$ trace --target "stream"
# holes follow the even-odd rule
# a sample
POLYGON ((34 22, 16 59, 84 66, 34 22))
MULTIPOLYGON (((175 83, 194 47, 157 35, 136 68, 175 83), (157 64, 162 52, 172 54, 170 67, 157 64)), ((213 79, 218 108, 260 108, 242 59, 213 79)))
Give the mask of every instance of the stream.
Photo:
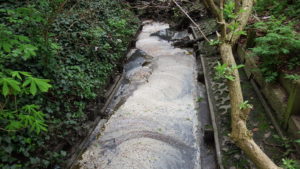
POLYGON ((125 66, 125 80, 118 90, 113 102, 110 106, 111 110, 111 116, 102 129, 98 129, 97 133, 97 137, 93 139, 78 161, 79 168, 88 169, 193 169, 203 168, 201 164, 202 149, 199 145, 203 145, 202 139, 200 119, 202 117, 199 113, 202 105, 206 107, 205 103, 198 104, 197 100, 200 98, 205 98, 205 88, 197 83, 197 71, 196 60, 191 49, 183 49, 172 47, 170 39, 179 39, 186 38, 190 36, 187 32, 175 33, 170 37, 165 33, 166 37, 152 35, 159 31, 162 35, 164 30, 170 26, 167 24, 149 21, 145 21, 143 28, 138 37, 136 44, 136 48, 131 50, 127 56, 129 61, 125 66))

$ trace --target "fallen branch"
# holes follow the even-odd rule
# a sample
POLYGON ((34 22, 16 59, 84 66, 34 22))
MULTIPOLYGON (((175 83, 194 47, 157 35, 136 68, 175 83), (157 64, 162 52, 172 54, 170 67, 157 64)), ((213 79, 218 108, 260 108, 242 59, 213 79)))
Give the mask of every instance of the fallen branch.
MULTIPOLYGON (((173 45, 179 47, 193 47, 194 44, 198 42, 200 42, 206 39, 204 37, 200 37, 200 38, 190 40, 186 41, 186 40, 174 42, 173 45)), ((205 36, 210 36, 216 33, 214 32, 212 32, 208 34, 205 36)))
POLYGON ((210 42, 210 41, 206 36, 202 30, 199 26, 188 14, 175 0, 171 0, 177 5, 175 6, 179 6, 178 7, 187 17, 197 28, 202 35, 204 39, 208 42, 210 42))

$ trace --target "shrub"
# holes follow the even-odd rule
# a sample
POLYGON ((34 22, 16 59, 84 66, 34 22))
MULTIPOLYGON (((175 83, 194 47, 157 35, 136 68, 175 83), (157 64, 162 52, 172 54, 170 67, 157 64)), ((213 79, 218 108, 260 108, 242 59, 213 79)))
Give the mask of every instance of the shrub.
POLYGON ((293 68, 292 64, 298 64, 299 63, 300 56, 298 52, 300 49, 300 36, 293 29, 292 24, 285 25, 283 22, 285 18, 281 19, 275 19, 273 16, 269 21, 265 22, 259 22, 254 25, 257 30, 264 33, 264 35, 255 39, 256 45, 252 50, 255 55, 261 56, 261 62, 260 67, 268 82, 275 81, 279 74, 278 71, 287 65, 290 65, 290 68, 293 68))
POLYGON ((254 9, 258 12, 261 13, 271 13, 271 14, 276 16, 280 16, 283 14, 286 16, 295 18, 299 18, 300 10, 300 1, 298 0, 282 0, 278 1, 270 0, 257 0, 257 2, 254 9))
POLYGON ((0 153, 0 168, 52 168, 60 166, 68 156, 68 150, 87 134, 88 126, 88 117, 92 110, 87 107, 95 107, 105 90, 105 86, 109 83, 109 79, 122 63, 130 39, 138 26, 137 20, 119 1, 101 0, 75 0, 71 1, 59 0, 42 0, 16 1, 11 0, 0 3, 0 71, 0 90, 2 94, 0 104, 1 108, 0 125, 0 142, 1 146, 0 153), (47 79, 51 79, 51 87, 47 79))

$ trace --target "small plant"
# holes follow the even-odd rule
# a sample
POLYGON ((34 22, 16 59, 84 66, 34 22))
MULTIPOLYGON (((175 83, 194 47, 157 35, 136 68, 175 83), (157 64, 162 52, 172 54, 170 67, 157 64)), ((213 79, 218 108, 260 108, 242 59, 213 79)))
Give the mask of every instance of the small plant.
POLYGON ((261 61, 260 68, 267 82, 271 82, 275 81, 278 77, 281 66, 282 67, 288 66, 291 69, 295 68, 300 63, 295 61, 299 59, 299 55, 297 51, 300 51, 300 36, 293 29, 293 23, 287 24, 284 23, 285 17, 279 18, 271 17, 270 21, 264 22, 259 22, 254 25, 256 29, 265 34, 264 36, 259 37, 255 39, 256 45, 252 50, 254 54, 261 57, 261 61), (288 63, 285 62, 288 61, 288 63))
POLYGON ((235 19, 237 16, 234 11, 235 9, 235 2, 232 0, 230 0, 226 2, 224 6, 224 15, 225 19, 235 19))
POLYGON ((300 79, 300 75, 294 74, 288 75, 290 74, 287 74, 283 77, 290 80, 299 80, 300 79))
POLYGON ((289 70, 293 70, 294 69, 298 67, 296 66, 300 66, 300 57, 294 57, 292 58, 288 61, 288 62, 287 66, 289 70))
POLYGON ((300 11, 299 9, 300 5, 299 1, 283 1, 265 0, 257 0, 257 2, 255 6, 256 11, 260 13, 267 12, 272 14, 276 16, 280 16, 283 13, 288 16, 291 17, 299 17, 300 11))
POLYGON ((198 97, 196 101, 199 102, 201 102, 205 99, 202 97, 198 97))
POLYGON ((241 103, 239 107, 241 110, 246 109, 252 109, 253 107, 253 106, 251 103, 250 105, 247 99, 246 101, 242 102, 244 103, 241 103))
POLYGON ((239 24, 240 23, 233 21, 235 22, 233 22, 227 26, 231 31, 234 31, 238 28, 239 24))
POLYGON ((279 74, 278 72, 274 72, 270 70, 267 68, 262 68, 260 69, 262 73, 263 73, 265 77, 265 81, 269 83, 276 81, 277 77, 278 79, 279 74))
POLYGON ((277 140, 279 144, 278 146, 282 147, 285 151, 283 154, 283 156, 287 156, 286 157, 290 155, 291 153, 295 151, 294 147, 293 146, 293 142, 295 141, 285 137, 281 137, 277 135, 273 135, 273 138, 277 140))
POLYGON ((297 161, 296 161, 292 159, 284 158, 286 159, 282 159, 282 164, 283 162, 282 167, 285 169, 300 169, 300 166, 297 161))
POLYGON ((40 133, 42 131, 47 131, 46 126, 47 126, 44 121, 44 114, 39 110, 40 106, 33 104, 27 104, 20 107, 17 100, 19 98, 30 95, 35 96, 39 92, 47 92, 51 86, 48 82, 50 80, 35 78, 30 73, 21 71, 15 71, 7 70, 0 74, 0 88, 1 93, 4 97, 4 102, 0 103, 0 113, 1 111, 0 120, 0 125, 1 129, 9 132, 13 132, 17 131, 21 129, 28 129, 32 132, 40 133), (11 107, 7 106, 8 101, 14 103, 14 106, 11 107))
POLYGON ((237 16, 241 13, 245 11, 244 9, 241 9, 237 12, 235 12, 235 2, 233 0, 229 0, 228 2, 227 0, 224 6, 223 13, 224 13, 224 17, 227 21, 231 21, 231 23, 227 25, 227 28, 230 29, 233 34, 242 35, 246 35, 246 32, 242 30, 237 30, 239 23, 240 22, 236 21, 237 16))
POLYGON ((214 46, 215 46, 221 43, 219 40, 215 40, 211 39, 209 42, 209 45, 214 46))
POLYGON ((215 66, 216 73, 216 77, 217 79, 224 78, 231 81, 234 81, 235 77, 232 74, 235 69, 238 69, 244 67, 244 65, 233 65, 229 66, 226 64, 222 64, 219 62, 218 61, 216 68, 215 66))

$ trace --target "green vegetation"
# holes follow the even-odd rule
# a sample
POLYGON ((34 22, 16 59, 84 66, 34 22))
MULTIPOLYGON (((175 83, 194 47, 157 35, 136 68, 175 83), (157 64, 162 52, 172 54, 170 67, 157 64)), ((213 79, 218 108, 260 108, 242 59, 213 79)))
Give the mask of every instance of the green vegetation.
POLYGON ((292 23, 287 25, 283 23, 285 18, 279 19, 272 17, 269 21, 263 22, 258 22, 254 25, 256 29, 263 32, 264 36, 256 38, 256 46, 252 49, 255 54, 262 57, 261 71, 262 71, 266 78, 266 81, 269 82, 275 81, 279 75, 278 70, 286 65, 288 70, 292 70, 296 68, 300 63, 300 56, 298 52, 300 49, 300 35, 293 30, 292 23))
POLYGON ((300 9, 300 5, 299 0, 281 0, 277 1, 271 0, 257 0, 257 5, 256 3, 255 10, 259 13, 265 13, 263 14, 269 13, 276 16, 279 16, 283 14, 289 17, 294 18, 299 18, 300 9))
POLYGON ((93 120, 92 113, 95 106, 101 102, 101 97, 104 93, 106 84, 110 82, 110 78, 122 63, 128 44, 138 25, 136 18, 118 1, 100 0, 77 0, 73 1, 59 0, 42 0, 16 1, 11 0, 0 3, 0 90, 1 94, 0 98, 0 168, 52 168, 60 166, 67 156, 67 151, 77 142, 84 137, 89 126, 85 125, 89 119, 93 120))
POLYGON ((241 110, 246 109, 252 109, 253 107, 253 105, 249 104, 249 101, 247 100, 243 102, 242 102, 239 107, 241 110))
POLYGON ((281 166, 285 169, 299 169, 300 167, 300 166, 297 162, 297 161, 290 159, 282 159, 283 165, 281 166))
POLYGON ((215 66, 216 73, 216 77, 217 79, 224 78, 228 80, 233 81, 235 78, 232 74, 235 69, 239 69, 245 66, 243 65, 233 65, 229 66, 226 64, 222 64, 219 62, 218 61, 216 68, 215 66))
POLYGON ((297 78, 300 70, 296 69, 300 66, 300 55, 298 51, 300 50, 300 36, 298 28, 299 24, 300 9, 299 11, 300 3, 298 0, 292 1, 281 1, 259 0, 256 6, 256 10, 261 20, 255 23, 254 26, 257 36, 255 40, 256 44, 252 50, 256 56, 260 56, 260 68, 267 82, 272 82, 276 81, 280 73, 284 73, 286 78, 294 80, 299 78, 297 78))

